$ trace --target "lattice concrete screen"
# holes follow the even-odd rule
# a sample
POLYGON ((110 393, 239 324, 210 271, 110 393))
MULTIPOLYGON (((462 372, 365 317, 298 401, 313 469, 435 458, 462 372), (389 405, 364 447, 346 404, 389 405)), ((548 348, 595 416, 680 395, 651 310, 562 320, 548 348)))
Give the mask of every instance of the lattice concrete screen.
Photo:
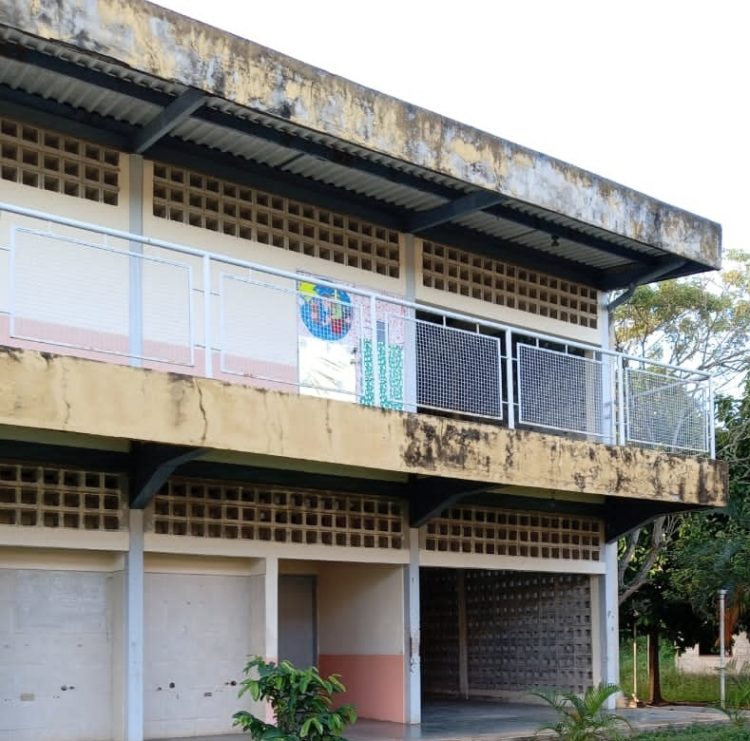
POLYGON ((421 643, 422 687, 426 695, 458 695, 460 690, 459 671, 460 666, 459 603, 458 572, 454 570, 429 568, 420 570, 421 616, 421 643))
POLYGON ((398 278, 400 270, 399 236, 397 232, 351 217, 180 168, 157 163, 154 167, 154 186, 153 209, 156 216, 246 239, 391 277, 398 278))
POLYGON ((0 463, 0 524, 22 526, 117 531, 126 527, 120 476, 113 474, 56 467, 27 465, 12 463, 0 463))
POLYGON ((468 297, 589 328, 596 328, 598 315, 598 293, 596 289, 478 255, 448 246, 423 240, 423 286, 468 297))
POLYGON ((465 506, 450 508, 424 526, 422 534, 422 547, 429 551, 441 552, 525 557, 543 559, 559 559, 593 561, 599 561, 603 542, 603 521, 595 518, 498 509, 490 507, 465 506))
POLYGON ((581 693, 593 683, 590 580, 587 576, 476 570, 423 569, 421 579, 422 660, 425 691, 434 694, 463 694, 471 696, 494 696, 527 690, 532 687, 549 686, 581 693), (463 676, 464 688, 459 687, 459 678, 463 676))
POLYGON ((72 137, 2 117, 0 121, 0 177, 5 180, 63 194, 112 205, 117 205, 119 192, 119 155, 116 151, 72 137))
POLYGON ((273 542, 388 549, 401 549, 404 545, 404 506, 396 500, 339 493, 284 489, 235 483, 190 480, 174 478, 155 497, 152 515, 154 532, 163 534, 273 542))

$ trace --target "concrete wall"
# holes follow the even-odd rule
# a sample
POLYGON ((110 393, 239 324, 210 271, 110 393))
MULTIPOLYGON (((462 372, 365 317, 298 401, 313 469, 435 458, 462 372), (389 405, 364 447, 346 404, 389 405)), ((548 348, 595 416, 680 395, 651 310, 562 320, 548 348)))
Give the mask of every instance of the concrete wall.
POLYGON ((322 674, 340 673, 347 690, 341 701, 355 703, 359 717, 405 723, 404 614, 404 573, 402 567, 368 565, 326 564, 319 569, 318 582, 319 626, 319 667, 322 674))
POLYGON ((145 671, 144 675, 145 715, 145 736, 151 738, 232 732, 232 713, 249 706, 248 701, 237 699, 238 685, 248 656, 258 652, 266 624, 257 615, 255 582, 261 577, 251 575, 247 562, 183 557, 159 557, 151 554, 146 560, 145 595, 145 671))
POLYGON ((177 376, 65 357, 50 357, 33 352, 7 350, 0 354, 0 376, 6 380, 0 391, 0 425, 4 425, 154 441, 404 473, 429 474, 487 482, 504 487, 519 487, 706 505, 722 505, 726 495, 726 466, 720 462, 677 456, 643 448, 604 445, 527 431, 502 429, 492 425, 368 408, 341 402, 223 384, 219 381, 177 376))
POLYGON ((114 560, 107 554, 70 553, 58 561, 53 554, 41 554, 22 549, 2 549, 0 577, 0 741, 100 741, 113 735, 116 720, 113 684, 119 665, 118 602, 114 594, 119 582, 113 580, 114 560))

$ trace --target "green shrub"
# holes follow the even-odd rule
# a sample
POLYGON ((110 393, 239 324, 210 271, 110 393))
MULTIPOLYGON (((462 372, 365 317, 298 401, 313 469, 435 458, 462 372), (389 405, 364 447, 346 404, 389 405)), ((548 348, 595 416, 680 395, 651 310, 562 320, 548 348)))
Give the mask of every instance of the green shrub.
POLYGON ((335 710, 331 708, 333 695, 346 691, 337 674, 323 679, 315 667, 297 669, 287 660, 277 664, 255 657, 244 667, 244 674, 248 677, 241 682, 240 697, 247 693, 256 701, 261 700, 269 702, 277 724, 270 724, 244 710, 234 714, 234 724, 249 734, 254 741, 343 741, 342 732, 345 726, 357 720, 354 706, 344 705, 335 710), (249 676, 255 669, 258 678, 249 676))
POLYGON ((556 711, 559 720, 555 723, 547 724, 539 728, 537 732, 552 731, 563 741, 597 741, 601 739, 614 740, 623 738, 622 729, 631 727, 624 718, 608 712, 604 706, 608 698, 619 691, 619 686, 610 684, 601 684, 587 690, 582 697, 573 692, 563 692, 552 690, 539 690, 530 694, 542 699, 556 711))

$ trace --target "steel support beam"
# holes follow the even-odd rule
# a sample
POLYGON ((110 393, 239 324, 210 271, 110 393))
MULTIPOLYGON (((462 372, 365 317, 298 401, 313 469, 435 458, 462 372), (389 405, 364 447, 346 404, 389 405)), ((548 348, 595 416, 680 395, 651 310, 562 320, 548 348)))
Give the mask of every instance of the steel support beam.
POLYGON ((132 151, 136 154, 143 154, 158 141, 166 136, 180 124, 187 119, 208 100, 208 96, 198 90, 189 88, 167 106, 139 131, 133 138, 131 145, 132 151))
POLYGON ((415 478, 410 486, 409 501, 409 528, 418 528, 439 515, 447 508, 458 501, 474 495, 485 493, 492 487, 476 482, 431 477, 427 478, 415 478))
POLYGON ((451 221, 461 216, 482 210, 507 200, 503 195, 486 191, 477 191, 463 196, 438 207, 415 213, 404 224, 403 231, 416 234, 425 230, 451 221))
POLYGON ((130 472, 130 509, 142 509, 146 507, 172 474, 183 464, 204 454, 208 449, 154 443, 134 442, 131 449, 130 472))

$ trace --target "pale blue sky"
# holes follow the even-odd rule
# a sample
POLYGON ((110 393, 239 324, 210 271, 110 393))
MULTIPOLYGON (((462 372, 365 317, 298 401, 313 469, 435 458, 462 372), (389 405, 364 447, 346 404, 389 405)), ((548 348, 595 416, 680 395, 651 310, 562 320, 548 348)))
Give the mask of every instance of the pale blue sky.
POLYGON ((348 78, 573 163, 723 224, 725 249, 750 249, 744 222, 750 198, 750 5, 740 0, 627 0, 519 0, 515 2, 391 0, 364 3, 351 0, 245 0, 163 0, 159 3, 348 78))

